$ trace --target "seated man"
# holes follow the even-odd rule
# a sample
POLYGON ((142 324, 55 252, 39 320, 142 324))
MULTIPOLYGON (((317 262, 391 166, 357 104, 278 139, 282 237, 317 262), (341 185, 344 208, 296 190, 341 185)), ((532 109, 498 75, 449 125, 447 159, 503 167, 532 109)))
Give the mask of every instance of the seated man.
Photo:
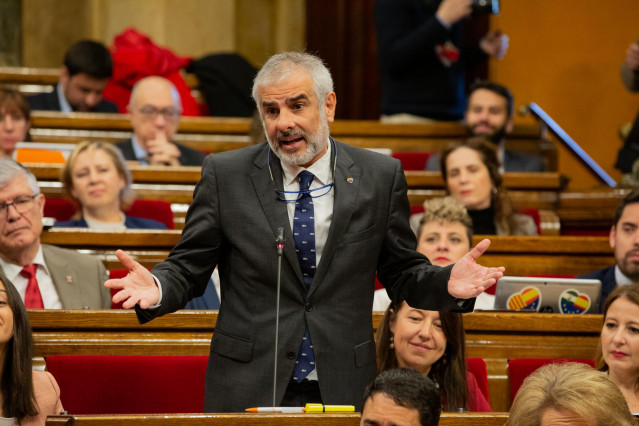
POLYGON ((609 294, 619 285, 626 285, 639 282, 639 190, 633 190, 620 202, 615 213, 614 220, 609 236, 610 245, 613 250, 616 261, 615 265, 591 273, 579 275, 578 278, 599 279, 602 283, 599 311, 601 313, 605 301, 609 294))
POLYGON ((438 424, 441 411, 441 399, 435 383, 425 375, 408 368, 388 370, 380 374, 367 388, 364 395, 364 404, 361 417, 360 426, 387 426, 394 425, 417 426, 434 426, 438 424))
MULTIPOLYGON (((505 150, 506 136, 514 129, 514 100, 510 91, 502 85, 488 81, 480 81, 471 87, 465 114, 466 127, 469 136, 484 136, 496 145, 499 159, 506 172, 541 172, 545 171, 544 161, 541 157, 520 152, 505 150)), ((431 155, 428 160, 426 171, 440 171, 440 155, 431 155)))
POLYGON ((174 143, 173 138, 177 130, 181 113, 181 103, 178 91, 170 81, 158 76, 150 76, 142 79, 135 84, 132 90, 128 108, 130 119, 134 134, 131 139, 116 144, 126 160, 133 161, 138 160, 140 164, 176 166, 202 166, 205 156, 202 152, 174 143))
POLYGON ((72 45, 65 55, 64 64, 60 71, 60 79, 53 92, 37 94, 28 98, 29 103, 32 110, 40 110, 70 112, 85 112, 118 113, 117 105, 102 98, 103 92, 113 72, 113 63, 109 51, 100 43, 87 40, 83 40, 72 45))
POLYGON ((15 285, 28 308, 67 309, 109 309, 111 305, 110 291, 103 286, 107 278, 107 272, 101 261, 96 258, 71 250, 40 244, 40 238, 43 228, 42 220, 45 198, 39 191, 38 183, 32 173, 12 159, 2 158, 0 162, 0 272, 5 274, 15 285))

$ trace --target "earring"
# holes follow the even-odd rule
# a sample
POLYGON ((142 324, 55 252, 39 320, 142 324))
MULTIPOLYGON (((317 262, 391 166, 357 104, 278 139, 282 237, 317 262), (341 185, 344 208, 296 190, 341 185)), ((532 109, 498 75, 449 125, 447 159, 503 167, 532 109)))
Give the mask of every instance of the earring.
POLYGON ((496 195, 497 193, 497 189, 496 187, 492 187, 491 191, 493 195, 496 195))
POLYGON ((442 360, 442 364, 446 365, 447 363, 447 354, 446 351, 443 355, 442 360))
POLYGON ((392 350, 394 350, 395 346, 394 345, 394 337, 392 334, 390 337, 390 341, 389 348, 392 350))

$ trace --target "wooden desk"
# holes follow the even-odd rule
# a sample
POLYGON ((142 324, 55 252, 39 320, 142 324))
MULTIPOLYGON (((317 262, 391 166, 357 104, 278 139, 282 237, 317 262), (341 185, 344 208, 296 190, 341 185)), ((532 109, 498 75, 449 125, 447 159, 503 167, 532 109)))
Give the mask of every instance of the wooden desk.
POLYGON ((590 230, 606 233, 613 224, 613 220, 614 214, 619 203, 630 193, 631 189, 625 188, 597 188, 586 190, 578 190, 564 191, 560 193, 556 211, 561 223, 562 232, 590 230))
MULTIPOLYGON (((180 414, 158 415, 96 415, 48 416, 46 426, 108 426, 112 425, 119 426, 155 425, 166 426, 217 425, 231 426, 251 424, 257 426, 298 426, 302 425, 333 426, 358 426, 360 421, 360 413, 344 414, 257 414, 242 413, 238 414, 180 414)), ((503 426, 508 417, 508 413, 467 413, 463 414, 451 413, 442 413, 439 424, 441 426, 456 426, 461 424, 471 426, 503 426)))
MULTIPOLYGON (((584 237, 552 236, 530 237, 496 236, 475 236, 474 245, 484 238, 488 238, 492 241, 491 248, 479 259, 479 263, 486 266, 505 266, 507 275, 523 276, 544 274, 567 275, 590 272, 614 264, 614 258, 607 237, 584 237)), ((80 249, 103 257, 108 269, 121 269, 120 265, 113 253, 119 248, 129 251, 134 256, 146 267, 151 267, 156 263, 164 259, 179 240, 182 231, 176 230, 129 230, 125 232, 112 232, 88 229, 68 228, 53 228, 42 233, 41 242, 68 248, 80 249)))
MULTIPOLYGON (((35 342, 35 356, 42 357, 64 354, 109 355, 208 355, 217 317, 217 311, 181 311, 163 316, 143 325, 139 325, 134 312, 122 310, 86 311, 42 310, 28 310, 35 342)), ((510 402, 507 368, 507 359, 532 357, 551 358, 594 358, 602 323, 602 315, 574 315, 511 313, 482 313, 464 314, 467 357, 482 357, 487 362, 491 405, 494 411, 508 411, 510 402)), ((374 331, 379 326, 383 313, 377 312, 372 315, 374 331)))
MULTIPOLYGON (((409 125, 382 124, 376 120, 337 120, 331 126, 331 135, 339 141, 356 146, 367 148, 388 148, 395 152, 439 152, 451 142, 458 141, 467 136, 465 127, 459 123, 438 123, 430 125, 417 124, 409 125)), ((35 142, 59 142, 74 143, 80 140, 100 140, 112 142, 129 139, 131 131, 128 115, 116 114, 76 113, 64 114, 57 112, 35 111, 32 115, 31 135, 35 142)), ((209 152, 218 152, 250 145, 249 132, 251 119, 247 118, 182 117, 175 140, 193 148, 209 152)), ((557 170, 557 152, 554 143, 542 137, 540 128, 536 125, 516 125, 507 142, 507 148, 514 150, 544 156, 550 170, 557 170)))

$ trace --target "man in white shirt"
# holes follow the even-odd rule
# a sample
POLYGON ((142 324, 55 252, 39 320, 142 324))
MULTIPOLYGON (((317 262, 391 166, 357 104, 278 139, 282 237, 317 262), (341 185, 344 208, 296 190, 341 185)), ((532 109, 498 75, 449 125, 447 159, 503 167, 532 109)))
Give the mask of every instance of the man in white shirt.
POLYGON ((42 220, 45 202, 45 197, 40 193, 35 177, 25 168, 11 159, 3 158, 0 162, 0 269, 15 285, 28 308, 63 309, 107 309, 111 307, 110 292, 102 285, 108 277, 104 265, 96 258, 71 250, 40 244, 40 238, 43 228, 42 220), (30 304, 30 300, 36 300, 35 304, 30 304), (30 278, 34 271, 36 276, 30 278))

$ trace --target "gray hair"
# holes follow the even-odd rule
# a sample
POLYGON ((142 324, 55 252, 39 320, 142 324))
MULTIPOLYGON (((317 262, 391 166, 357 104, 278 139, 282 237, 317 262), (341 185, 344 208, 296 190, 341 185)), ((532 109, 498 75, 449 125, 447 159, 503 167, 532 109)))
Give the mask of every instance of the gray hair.
POLYGON ((332 77, 330 72, 323 61, 317 56, 304 52, 284 52, 272 56, 266 62, 255 77, 252 92, 252 96, 259 110, 261 100, 259 94, 259 88, 268 85, 276 83, 281 81, 288 77, 291 72, 297 69, 301 69, 307 73, 311 78, 313 82, 313 88, 322 112, 323 102, 327 95, 335 90, 332 77))
POLYGON ((39 186, 35 177, 29 170, 14 160, 9 158, 0 158, 0 189, 6 188, 12 180, 19 176, 24 176, 27 180, 28 185, 32 190, 34 194, 40 194, 39 186))

